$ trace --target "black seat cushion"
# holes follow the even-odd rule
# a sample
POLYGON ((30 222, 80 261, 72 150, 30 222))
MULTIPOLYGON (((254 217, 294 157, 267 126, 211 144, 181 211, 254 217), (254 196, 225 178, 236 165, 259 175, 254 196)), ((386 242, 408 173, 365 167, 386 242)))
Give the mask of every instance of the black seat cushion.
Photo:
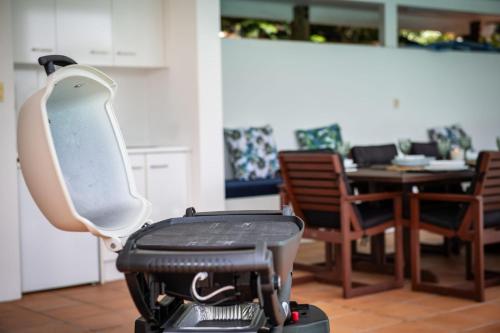
MULTIPOLYGON (((355 205, 355 212, 358 216, 362 228, 365 229, 370 228, 394 219, 393 209, 392 205, 373 205, 370 203, 363 203, 355 205)), ((307 226, 312 227, 316 227, 340 229, 340 214, 335 212, 314 211, 310 210, 303 210, 307 226)))
POLYGON ((325 228, 340 229, 340 214, 335 212, 318 211, 310 210, 302 210, 305 218, 306 227, 325 228))
MULTIPOLYGON (((420 219, 422 222, 449 229, 457 230, 459 229, 467 207, 467 204, 447 203, 427 203, 421 205, 420 219)), ((483 219, 483 224, 485 228, 493 228, 500 227, 500 210, 485 212, 483 219)))
POLYGON ((428 157, 434 157, 438 158, 440 156, 439 153, 438 147, 436 142, 412 142, 411 147, 410 153, 413 154, 420 155, 424 155, 428 157))
POLYGON ((279 186, 282 182, 282 179, 278 177, 274 178, 265 179, 247 180, 226 180, 225 183, 226 194, 226 198, 233 198, 275 194, 279 193, 279 186))
POLYGON ((351 154, 353 159, 355 163, 362 167, 378 164, 390 164, 391 162, 397 154, 397 147, 393 144, 387 144, 389 145, 366 146, 356 146, 351 149, 351 154))
POLYGON ((489 228, 493 228, 500 227, 500 210, 497 210, 493 211, 486 212, 485 211, 483 220, 484 224, 484 227, 489 228))
POLYGON ((460 227, 461 221, 465 212, 467 205, 462 203, 442 202, 438 202, 422 201, 420 208, 420 221, 426 223, 434 225, 440 227, 448 229, 456 230, 460 227))
POLYGON ((368 202, 356 205, 358 211, 360 216, 360 222, 363 229, 371 228, 383 223, 394 219, 394 215, 393 206, 390 201, 387 201, 389 204, 374 205, 368 202))

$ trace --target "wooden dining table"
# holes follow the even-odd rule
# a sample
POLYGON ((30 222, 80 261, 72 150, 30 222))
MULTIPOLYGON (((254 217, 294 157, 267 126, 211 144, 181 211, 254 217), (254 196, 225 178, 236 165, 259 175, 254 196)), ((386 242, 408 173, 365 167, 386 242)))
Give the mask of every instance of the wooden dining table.
POLYGON ((428 183, 465 182, 471 181, 475 173, 472 169, 453 171, 441 171, 437 172, 423 171, 397 171, 392 169, 388 169, 388 166, 374 166, 370 168, 361 168, 356 171, 346 173, 348 179, 354 182, 363 182, 383 184, 396 184, 401 185, 402 189, 411 189, 412 186, 420 185, 428 183))
MULTIPOLYGON (((404 205, 408 205, 407 195, 412 192, 413 187, 426 184, 441 184, 454 183, 471 182, 476 172, 471 168, 464 170, 431 172, 422 170, 394 170, 394 168, 389 166, 376 165, 369 168, 361 168, 356 171, 346 173, 348 180, 354 183, 367 183, 371 185, 391 185, 397 187, 403 194, 403 201, 404 205)), ((376 268, 385 266, 388 257, 385 255, 385 239, 383 235, 372 237, 371 250, 371 256, 376 268)), ((405 261, 409 263, 410 257, 409 230, 405 227, 404 236, 404 243, 405 261)), ((423 272, 422 280, 432 281, 436 281, 438 278, 427 272, 423 272)), ((409 265, 405 265, 405 275, 410 277, 410 269, 409 265)))

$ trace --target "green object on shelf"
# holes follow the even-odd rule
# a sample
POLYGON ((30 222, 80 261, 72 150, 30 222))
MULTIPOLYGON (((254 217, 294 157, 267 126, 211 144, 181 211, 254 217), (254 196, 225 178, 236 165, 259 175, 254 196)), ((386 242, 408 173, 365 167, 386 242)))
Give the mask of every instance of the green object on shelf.
POLYGON ((448 139, 438 139, 437 144, 439 153, 442 159, 447 159, 449 153, 451 149, 451 141, 448 139))
POLYGON ((498 150, 500 151, 500 137, 499 135, 496 139, 496 142, 498 150))
POLYGON ((346 158, 349 154, 351 147, 351 146, 349 142, 341 142, 337 147, 337 152, 344 158, 346 158))
POLYGON ((400 150, 404 155, 408 155, 410 153, 411 149, 412 143, 410 139, 399 139, 398 141, 398 145, 400 150))

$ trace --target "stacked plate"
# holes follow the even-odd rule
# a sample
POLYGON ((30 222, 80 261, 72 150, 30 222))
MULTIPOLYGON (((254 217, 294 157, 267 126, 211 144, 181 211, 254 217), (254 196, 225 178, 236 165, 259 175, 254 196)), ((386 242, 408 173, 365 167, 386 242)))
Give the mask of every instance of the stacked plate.
POLYGON ((435 161, 431 161, 424 169, 428 171, 456 171, 465 170, 469 167, 466 165, 464 160, 437 160, 435 161))
POLYGON ((350 159, 346 159, 348 158, 344 159, 344 166, 345 172, 353 172, 357 171, 357 164, 352 161, 354 160, 350 159))
POLYGON ((398 156, 394 158, 392 162, 394 165, 408 167, 412 167, 427 166, 432 159, 432 158, 427 157, 424 155, 406 155, 402 156, 398 156))

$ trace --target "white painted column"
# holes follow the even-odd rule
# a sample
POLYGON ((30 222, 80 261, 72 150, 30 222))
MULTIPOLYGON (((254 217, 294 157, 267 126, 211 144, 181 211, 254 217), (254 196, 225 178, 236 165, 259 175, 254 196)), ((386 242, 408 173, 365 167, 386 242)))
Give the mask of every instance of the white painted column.
POLYGON ((220 5, 219 0, 208 1, 204 0, 197 0, 197 34, 197 46, 198 54, 197 58, 198 78, 198 112, 199 134, 198 140, 200 169, 198 170, 200 175, 199 184, 200 197, 199 206, 201 210, 223 210, 225 206, 224 199, 224 156, 222 98, 222 76, 220 27, 220 5))
POLYGON ((381 5, 381 18, 379 32, 382 44, 387 47, 398 47, 399 30, 398 19, 398 7, 395 1, 391 0, 387 0, 384 4, 381 5))
POLYGON ((218 0, 169 0, 168 5, 168 15, 167 24, 168 40, 167 55, 169 68, 167 89, 168 97, 168 120, 176 125, 176 144, 189 146, 192 151, 191 185, 192 203, 197 210, 224 210, 224 177, 222 105, 221 58, 221 43, 218 35, 220 27, 220 4, 218 0))
POLYGON ((20 250, 20 243, 18 209, 17 168, 16 161, 17 156, 16 141, 16 118, 14 98, 14 82, 11 22, 11 0, 0 0, 0 83, 3 87, 3 99, 0 100, 0 228, 0 301, 10 300, 20 298, 21 294, 20 250))

